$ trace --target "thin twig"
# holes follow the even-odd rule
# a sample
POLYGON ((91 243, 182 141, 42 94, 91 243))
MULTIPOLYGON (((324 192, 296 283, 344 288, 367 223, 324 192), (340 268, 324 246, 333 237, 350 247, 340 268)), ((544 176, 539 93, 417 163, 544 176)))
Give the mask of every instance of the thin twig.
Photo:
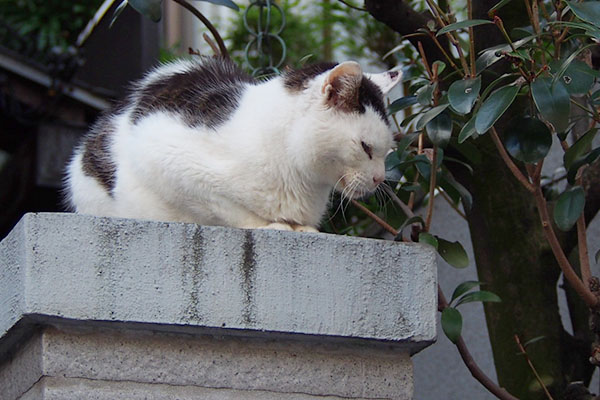
POLYGON ((541 37, 541 30, 539 17, 539 13, 538 4, 537 0, 532 0, 531 8, 532 20, 531 19, 537 37, 536 40, 541 50, 541 60, 544 65, 546 64, 545 51, 544 53, 543 45, 541 37))
MULTIPOLYGON (((485 374, 479 367, 473 358, 466 345, 461 335, 456 344, 457 348, 462 359, 474 378, 478 381, 490 392, 498 398, 502 400, 519 400, 513 396, 504 389, 498 385, 485 374)), ((438 283, 438 309, 441 311, 448 307, 448 303, 438 283)))
POLYGON ((206 43, 210 46, 213 51, 214 54, 219 54, 220 52, 217 46, 214 42, 210 37, 209 35, 208 35, 204 32, 202 36, 206 43))
MULTIPOLYGON (((476 75, 476 69, 475 52, 474 31, 473 27, 469 27, 469 38, 470 48, 469 53, 471 68, 471 76, 474 78, 476 75)), ((468 12, 468 17, 470 20, 473 19, 472 0, 467 0, 468 12)))
POLYGON ((184 7, 200 20, 209 30, 213 36, 218 45, 220 54, 217 55, 225 58, 229 60, 229 54, 222 38, 216 29, 208 19, 197 9, 190 4, 185 0, 172 0, 184 7))
POLYGON ((447 60, 453 68, 463 76, 464 76, 464 71, 457 66, 456 64, 441 44, 434 33, 433 32, 429 32, 430 37, 447 60))
MULTIPOLYGON (((451 43, 456 49, 459 56, 459 59, 463 68, 465 76, 470 74, 469 69, 461 46, 457 39, 453 35, 451 32, 447 32, 446 35, 451 43)), ((441 28, 442 28, 448 25, 442 20, 440 10, 438 10, 437 5, 431 0, 426 0, 427 3, 432 13, 436 19, 441 28)))
POLYGON ((549 244, 565 278, 586 304, 590 308, 594 309, 598 307, 598 300, 595 296, 576 274, 569 262, 562 249, 553 229, 547 207, 546 201, 542 192, 541 186, 539 184, 535 187, 534 196, 542 226, 549 244))
POLYGON ((351 8, 360 11, 367 11, 367 9, 358 7, 353 5, 349 3, 344 0, 338 0, 338 1, 351 8))
POLYGON ((382 185, 382 186, 384 190, 390 197, 394 203, 398 205, 402 210, 407 218, 411 218, 415 216, 415 215, 411 209, 404 203, 390 187, 386 185, 382 185))
MULTIPOLYGON (((577 221, 577 225, 578 247, 580 270, 581 274, 581 278, 585 286, 589 288, 590 278, 592 277, 590 264, 590 260, 588 251, 587 238, 586 226, 585 217, 583 211, 577 221)), ((582 168, 578 172, 577 180, 577 184, 583 187, 583 184, 581 174, 582 168)))
POLYGON ((430 171, 430 178, 429 199, 425 223, 425 232, 428 232, 431 225, 431 219, 432 221, 434 203, 437 172, 437 163, 438 149, 437 145, 434 145, 430 171))
POLYGON ((386 222, 364 206, 357 201, 353 199, 352 204, 359 208, 359 209, 365 213, 387 231, 395 236, 399 233, 399 232, 386 222))
POLYGON ((515 334, 514 337, 515 340, 519 349, 525 358, 530 368, 533 372, 536 378, 536 379, 541 386, 546 395, 550 400, 554 400, 534 366, 529 357, 524 346, 521 343, 519 338, 517 334, 515 334))
POLYGON ((430 80, 433 80, 433 74, 427 59, 421 42, 419 41, 417 46, 427 73, 430 80))
POLYGON ((492 139, 496 146, 502 158, 515 177, 529 192, 534 193, 536 188, 531 183, 514 163, 506 151, 496 131, 495 126, 490 129, 492 139))

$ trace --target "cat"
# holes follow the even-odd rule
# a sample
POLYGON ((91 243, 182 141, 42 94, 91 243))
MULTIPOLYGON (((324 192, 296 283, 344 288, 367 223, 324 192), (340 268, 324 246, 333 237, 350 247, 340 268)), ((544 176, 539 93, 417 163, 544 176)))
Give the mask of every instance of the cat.
POLYGON ((101 116, 76 150, 67 168, 65 189, 67 201, 74 212, 94 215, 185 222, 246 228, 264 228, 315 232, 326 211, 333 188, 347 198, 358 198, 374 191, 385 178, 384 160, 393 143, 383 99, 384 95, 401 80, 401 72, 391 71, 378 74, 365 74, 357 62, 321 63, 290 71, 266 81, 256 80, 243 72, 230 61, 218 58, 208 58, 201 61, 183 60, 160 66, 134 85, 129 96, 111 111, 101 116))

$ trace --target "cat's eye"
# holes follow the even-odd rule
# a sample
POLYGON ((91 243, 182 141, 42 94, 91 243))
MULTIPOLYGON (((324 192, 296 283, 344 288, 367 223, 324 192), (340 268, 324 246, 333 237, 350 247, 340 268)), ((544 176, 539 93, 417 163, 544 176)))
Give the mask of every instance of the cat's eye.
POLYGON ((365 152, 369 157, 369 159, 372 159, 372 146, 371 146, 367 144, 363 141, 361 141, 361 143, 362 147, 365 152))

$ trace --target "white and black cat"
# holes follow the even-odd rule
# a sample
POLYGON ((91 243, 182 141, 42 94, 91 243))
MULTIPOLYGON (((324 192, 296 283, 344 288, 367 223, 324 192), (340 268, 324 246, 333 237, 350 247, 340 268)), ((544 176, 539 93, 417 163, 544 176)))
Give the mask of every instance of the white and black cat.
POLYGON ((157 68, 135 86, 130 96, 111 112, 100 118, 78 148, 68 167, 66 183, 67 200, 76 212, 97 215, 187 222, 248 228, 268 228, 315 232, 326 210, 331 191, 335 188, 350 198, 360 197, 374 190, 385 179, 384 159, 393 144, 382 96, 401 79, 401 73, 364 74, 357 63, 351 62, 312 65, 266 81, 258 81, 245 74, 230 62, 220 59, 206 59, 201 62, 180 61, 157 68))

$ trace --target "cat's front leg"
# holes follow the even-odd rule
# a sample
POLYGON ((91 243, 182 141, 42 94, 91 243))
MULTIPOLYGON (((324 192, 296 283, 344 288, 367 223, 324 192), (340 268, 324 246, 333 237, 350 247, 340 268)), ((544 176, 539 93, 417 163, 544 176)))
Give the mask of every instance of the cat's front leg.
POLYGON ((307 232, 318 233, 319 231, 315 228, 310 226, 302 225, 292 225, 292 229, 295 231, 300 232, 307 232))
POLYGON ((291 225, 286 223, 275 222, 264 226, 258 227, 258 229, 271 229, 276 230, 293 231, 294 229, 291 225))

